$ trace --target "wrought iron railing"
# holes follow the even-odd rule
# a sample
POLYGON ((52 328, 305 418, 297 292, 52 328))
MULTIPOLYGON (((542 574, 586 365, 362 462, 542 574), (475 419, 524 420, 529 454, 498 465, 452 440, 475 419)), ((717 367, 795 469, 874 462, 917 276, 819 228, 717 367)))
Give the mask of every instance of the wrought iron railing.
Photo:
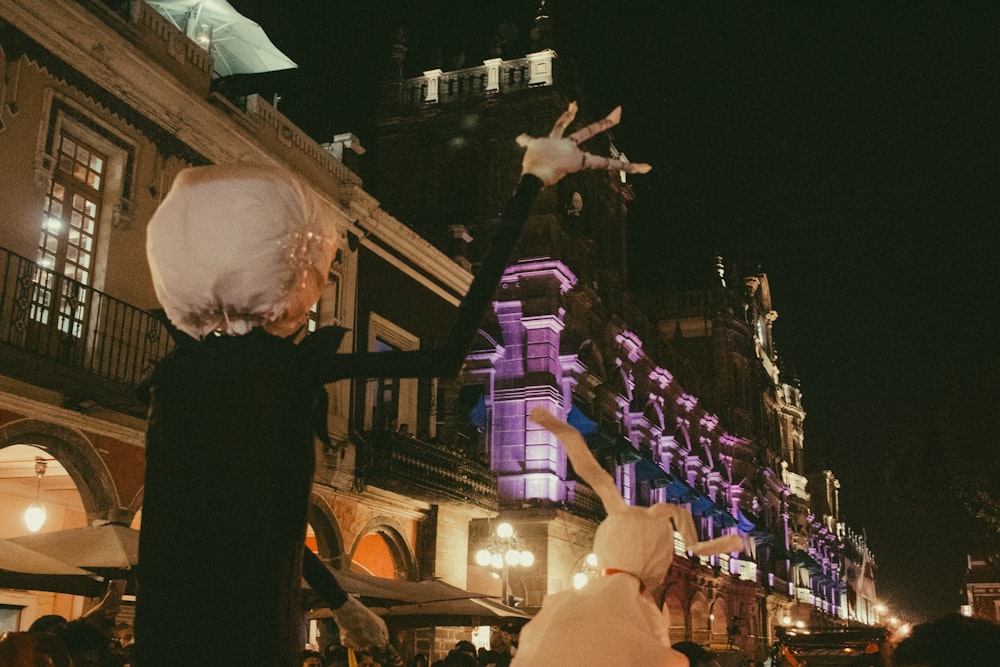
POLYGON ((163 323, 152 314, 62 275, 0 247, 0 344, 35 358, 52 362, 60 367, 79 370, 133 390, 156 361, 164 357, 172 348, 173 344, 163 323))
POLYGON ((365 446, 370 450, 363 464, 365 482, 379 487, 417 497, 424 495, 431 499, 442 498, 473 503, 491 511, 498 510, 497 475, 486 466, 458 454, 439 444, 427 442, 388 431, 375 431, 366 435, 365 446))

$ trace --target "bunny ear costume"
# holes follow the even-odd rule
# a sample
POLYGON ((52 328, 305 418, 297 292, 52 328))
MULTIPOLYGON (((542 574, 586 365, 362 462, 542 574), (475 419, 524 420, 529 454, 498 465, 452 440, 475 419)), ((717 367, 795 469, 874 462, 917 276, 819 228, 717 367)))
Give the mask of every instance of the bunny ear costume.
POLYGON ((743 550, 743 540, 736 534, 698 543, 693 520, 687 508, 669 504, 658 504, 651 507, 630 507, 621 496, 612 478, 596 461, 578 431, 540 408, 531 412, 531 419, 551 432, 561 441, 577 473, 593 488, 604 504, 607 516, 596 531, 593 547, 600 568, 606 575, 591 581, 584 588, 548 595, 539 614, 523 628, 513 667, 536 667, 562 664, 576 667, 620 665, 686 667, 688 658, 671 648, 666 619, 646 592, 659 584, 666 574, 674 554, 674 531, 681 534, 690 552, 703 555, 743 550))

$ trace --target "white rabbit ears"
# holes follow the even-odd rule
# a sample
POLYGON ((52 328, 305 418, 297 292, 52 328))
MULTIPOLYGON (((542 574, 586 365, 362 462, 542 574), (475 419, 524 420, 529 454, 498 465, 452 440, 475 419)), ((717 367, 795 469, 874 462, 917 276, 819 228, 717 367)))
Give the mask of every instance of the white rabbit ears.
MULTIPOLYGON (((535 408, 530 414, 530 419, 555 435, 563 445, 577 474, 591 487, 600 498, 608 515, 623 514, 629 506, 619 492, 614 480, 597 461, 578 430, 541 408, 535 408)), ((688 550, 697 555, 708 555, 745 550, 744 539, 735 533, 699 543, 692 515, 685 507, 664 503, 647 508, 652 512, 663 515, 664 521, 672 522, 676 531, 681 535, 688 550)))
POLYGON ((556 436, 563 445, 577 474, 591 487, 601 500, 608 515, 624 512, 628 505, 620 494, 614 480, 600 465, 594 457, 579 431, 542 408, 535 408, 530 414, 530 419, 556 436))

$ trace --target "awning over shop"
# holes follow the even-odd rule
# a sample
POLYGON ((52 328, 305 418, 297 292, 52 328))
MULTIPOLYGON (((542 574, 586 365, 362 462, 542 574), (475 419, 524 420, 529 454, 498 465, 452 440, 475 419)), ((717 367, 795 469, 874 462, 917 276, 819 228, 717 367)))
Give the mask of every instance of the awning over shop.
POLYGON ((695 514, 704 516, 711 513, 714 508, 715 510, 715 502, 710 498, 702 494, 698 494, 690 500, 692 513, 695 514))
POLYGON ((640 452, 632 445, 631 441, 616 431, 612 426, 598 425, 596 429, 589 434, 585 434, 584 438, 589 448, 598 456, 614 456, 619 465, 636 462, 641 458, 640 452))
POLYGON ((666 486, 667 499, 672 502, 685 503, 697 495, 694 489, 684 481, 673 476, 668 482, 666 486))
POLYGON ((737 516, 739 533, 750 534, 758 528, 758 520, 753 519, 741 510, 737 509, 737 516))
MULTIPOLYGON (((519 609, 501 603, 495 596, 467 591, 438 580, 415 582, 383 578, 359 573, 330 570, 344 591, 358 597, 362 603, 396 627, 458 626, 465 625, 495 624, 499 622, 526 622, 532 616, 519 609)), ((313 608, 306 614, 310 618, 327 618, 332 615, 323 601, 310 590, 303 595, 306 605, 313 608)))
POLYGON ((818 574, 823 572, 823 566, 811 557, 808 553, 801 549, 797 549, 791 553, 791 559, 794 564, 805 568, 811 572, 818 574))
POLYGON ((597 431, 598 424, 589 418, 578 408, 574 404, 571 408, 566 421, 585 437, 597 431))
POLYGON ((738 525, 738 520, 724 507, 717 504, 711 512, 714 519, 724 528, 729 528, 738 525))
POLYGON ((641 457, 636 463, 635 469, 638 480, 648 482, 651 488, 661 488, 667 485, 672 478, 670 474, 665 471, 654 461, 645 457, 641 457))

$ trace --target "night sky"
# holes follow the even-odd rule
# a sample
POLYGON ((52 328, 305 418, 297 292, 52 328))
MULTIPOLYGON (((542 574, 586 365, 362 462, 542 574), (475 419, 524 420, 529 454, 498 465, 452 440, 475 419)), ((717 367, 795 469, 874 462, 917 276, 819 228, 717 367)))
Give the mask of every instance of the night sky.
MULTIPOLYGON (((978 536, 965 520, 950 520, 961 480, 952 469, 979 468, 996 485, 1000 392, 997 351, 1000 196, 1000 5, 988 2, 812 2, 548 0, 560 58, 574 60, 587 75, 587 101, 596 116, 622 104, 622 125, 614 131, 615 144, 632 160, 653 163, 654 172, 631 179, 638 195, 630 210, 630 282, 634 288, 689 289, 708 285, 716 253, 729 264, 767 272, 778 317, 773 330, 779 355, 796 369, 804 395, 807 468, 833 470, 841 482, 842 519, 865 532, 876 555, 879 594, 893 607, 931 618, 957 607, 969 541, 978 536)), ((271 80, 282 97, 278 108, 321 142, 348 130, 370 145, 376 79, 382 73, 393 27, 403 26, 409 42, 408 72, 424 70, 437 43, 447 71, 464 50, 466 67, 481 62, 488 40, 504 20, 514 23, 525 41, 538 1, 389 0, 368 2, 231 0, 233 5, 260 23, 300 68, 271 80)))

